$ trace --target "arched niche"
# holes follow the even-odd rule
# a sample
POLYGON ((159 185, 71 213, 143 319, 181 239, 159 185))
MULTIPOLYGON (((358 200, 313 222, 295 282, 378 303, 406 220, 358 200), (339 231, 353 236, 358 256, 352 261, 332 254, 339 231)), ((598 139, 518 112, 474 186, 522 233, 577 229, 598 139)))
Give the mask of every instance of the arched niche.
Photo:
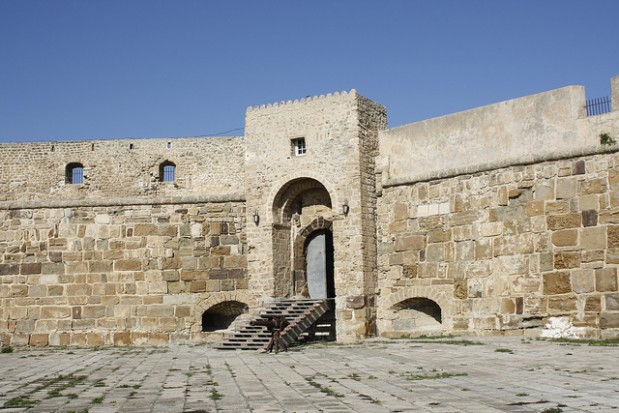
POLYGON ((248 306, 244 303, 237 301, 225 301, 214 305, 202 313, 202 332, 210 332, 228 329, 231 325, 239 316, 248 312, 248 306))
POLYGON ((438 303, 428 298, 422 297, 412 297, 399 302, 393 305, 390 309, 396 313, 392 325, 393 330, 404 334, 409 333, 417 334, 428 332, 438 332, 442 331, 443 314, 441 308, 438 303))

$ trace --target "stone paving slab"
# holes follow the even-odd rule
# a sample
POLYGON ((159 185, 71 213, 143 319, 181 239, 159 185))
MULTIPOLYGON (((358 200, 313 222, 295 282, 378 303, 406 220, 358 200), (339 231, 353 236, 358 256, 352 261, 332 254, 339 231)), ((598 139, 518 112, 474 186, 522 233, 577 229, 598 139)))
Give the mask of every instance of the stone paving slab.
POLYGON ((619 347, 603 347, 504 337, 431 340, 373 340, 357 345, 320 344, 298 347, 277 355, 258 352, 216 350, 205 346, 177 346, 162 348, 133 348, 20 350, 0 355, 0 413, 35 412, 93 413, 200 412, 298 412, 429 412, 440 413, 473 412, 477 413, 518 412, 619 412, 619 347))

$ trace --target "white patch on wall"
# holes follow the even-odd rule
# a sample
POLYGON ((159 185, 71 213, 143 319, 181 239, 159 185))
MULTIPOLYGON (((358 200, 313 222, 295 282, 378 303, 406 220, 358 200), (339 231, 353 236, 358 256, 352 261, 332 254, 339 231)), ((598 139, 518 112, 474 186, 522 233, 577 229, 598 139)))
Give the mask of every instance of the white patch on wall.
POLYGON ((203 228, 202 224, 194 224, 190 227, 191 229, 191 235, 193 238, 197 238, 202 236, 202 232, 203 228))
POLYGON ((111 221, 111 217, 107 214, 101 214, 95 216, 95 223, 98 224, 109 224, 111 221))
POLYGON ((450 213, 450 205, 448 201, 443 203, 427 204, 423 205, 419 205, 417 209, 417 217, 424 217, 437 215, 441 215, 450 213))
POLYGON ((587 330, 583 327, 574 327, 570 318, 565 316, 563 317, 550 317, 547 324, 544 327, 540 335, 545 338, 583 338, 587 330))

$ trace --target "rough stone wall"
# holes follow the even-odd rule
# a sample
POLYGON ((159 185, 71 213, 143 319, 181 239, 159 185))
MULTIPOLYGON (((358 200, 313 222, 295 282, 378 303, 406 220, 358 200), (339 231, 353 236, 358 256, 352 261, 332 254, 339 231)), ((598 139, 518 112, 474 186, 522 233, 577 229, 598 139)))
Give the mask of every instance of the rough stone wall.
MULTIPOLYGON (((205 302, 217 303, 217 295, 248 291, 248 282, 244 228, 245 210, 243 194, 243 140, 238 138, 171 139, 58 142, 0 145, 0 194, 0 336, 5 344, 24 345, 58 345, 159 344, 174 341, 201 340, 201 313, 207 309, 205 302), (84 184, 65 183, 65 167, 73 161, 84 165, 84 184), (174 182, 160 182, 159 167, 163 161, 172 161, 176 166, 174 182)), ((251 295, 243 294, 243 302, 249 303, 251 295)))
MULTIPOLYGON (((377 165, 379 199, 378 206, 379 279, 378 330, 383 335, 466 332, 475 334, 500 333, 582 337, 613 337, 619 335, 619 299, 617 274, 619 245, 616 239, 619 232, 619 157, 616 144, 602 144, 601 133, 619 139, 619 108, 600 116, 584 117, 584 94, 578 88, 570 87, 381 132, 381 156, 377 165)), ((618 86, 616 77, 612 83, 613 96, 618 86)))
POLYGON ((131 197, 181 196, 242 194, 244 174, 244 142, 242 138, 177 138, 173 139, 130 139, 65 142, 51 142, 20 144, 1 144, 0 150, 0 201, 33 200, 40 201, 46 199, 55 201, 88 199, 97 201, 131 197), (82 163, 84 170, 84 185, 66 185, 65 180, 65 167, 72 162, 82 163), (176 164, 176 178, 174 183, 161 182, 159 166, 167 160, 176 164))
POLYGON ((448 332, 542 334, 564 336, 619 336, 619 157, 617 144, 601 145, 602 133, 619 140, 618 76, 611 81, 614 112, 586 118, 584 89, 574 86, 387 130, 385 109, 354 91, 247 109, 245 138, 134 139, 0 145, 0 341, 14 345, 118 345, 208 340, 214 335, 201 332, 202 314, 210 309, 210 317, 253 310, 274 298, 303 295, 305 290, 304 246, 314 231, 331 231, 333 236, 337 341, 355 341, 377 333, 385 336, 448 332), (84 165, 84 184, 67 184, 65 179, 66 166, 74 161, 84 165), (165 162, 175 163, 175 182, 161 182, 160 167, 165 162), (293 139, 305 138, 307 154, 295 157, 293 139))
POLYGON ((380 297, 379 330, 383 335, 414 334, 416 330, 398 331, 392 327, 400 315, 396 305, 409 298, 426 297, 440 304, 443 311, 443 332, 464 332, 476 334, 518 329, 541 328, 553 317, 568 317, 573 334, 584 336, 619 335, 619 301, 617 270, 619 247, 619 155, 614 152, 522 166, 516 166, 481 173, 385 189, 379 209, 379 238, 382 254, 379 272, 380 297))
POLYGON ((376 331, 375 321, 376 317, 376 296, 378 292, 376 263, 377 259, 376 218, 377 194, 376 189, 375 160, 378 155, 378 133, 387 129, 387 121, 385 109, 364 98, 360 98, 358 113, 360 136, 359 152, 360 199, 361 229, 363 260, 363 288, 362 295, 355 297, 351 297, 350 303, 365 301, 364 307, 354 309, 359 312, 366 311, 363 319, 367 322, 363 331, 359 327, 358 336, 373 336, 376 331))
POLYGON ((247 210, 260 213, 260 225, 248 225, 248 268, 252 276, 252 290, 263 292, 268 297, 279 289, 276 280, 282 277, 289 279, 292 259, 287 258, 294 249, 276 246, 293 240, 279 238, 285 233, 296 234, 290 223, 290 217, 273 206, 282 192, 292 202, 299 193, 295 192, 295 182, 302 187, 307 180, 320 183, 330 198, 330 203, 315 209, 303 208, 299 221, 302 228, 323 219, 332 222, 334 244, 337 332, 338 340, 346 341, 357 340, 365 336, 367 329, 366 284, 372 277, 374 262, 369 262, 375 249, 375 235, 367 233, 373 224, 363 224, 364 220, 373 219, 373 162, 370 158, 376 154, 376 129, 386 125, 384 108, 359 96, 355 91, 248 109, 246 117, 246 156, 247 210), (303 137, 307 141, 307 154, 295 157, 291 150, 291 140, 303 137), (342 205, 347 202, 351 212, 345 216, 342 212, 342 205), (281 264, 284 257, 289 264, 282 270, 281 264))
POLYGON ((5 344, 22 345, 120 345, 145 343, 154 344, 199 339, 201 327, 200 303, 212 293, 247 289, 246 248, 243 234, 244 206, 240 201, 214 204, 164 205, 21 209, 0 211, 0 230, 3 236, 0 246, 0 336, 5 344))
POLYGON ((593 117, 586 117, 584 87, 572 86, 419 122, 390 129, 381 133, 380 142, 382 178, 385 184, 421 180, 429 180, 517 164, 540 162, 557 156, 557 152, 580 154, 583 149, 599 146, 599 133, 619 130, 619 119, 615 112, 593 117))

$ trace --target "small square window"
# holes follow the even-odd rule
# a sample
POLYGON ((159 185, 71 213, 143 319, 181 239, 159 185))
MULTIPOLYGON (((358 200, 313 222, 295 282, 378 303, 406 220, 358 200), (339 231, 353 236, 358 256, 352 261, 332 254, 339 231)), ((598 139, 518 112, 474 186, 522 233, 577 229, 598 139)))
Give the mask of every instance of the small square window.
POLYGON ((163 182, 174 182, 175 180, 175 164, 171 162, 167 161, 160 165, 160 180, 163 182))
POLYGON ((307 150, 306 143, 304 138, 298 138, 292 140, 292 144, 295 157, 296 156, 303 156, 306 154, 307 150))
POLYGON ((83 184, 84 182, 83 169, 83 165, 79 163, 71 163, 66 166, 65 173, 65 182, 68 184, 83 184))

